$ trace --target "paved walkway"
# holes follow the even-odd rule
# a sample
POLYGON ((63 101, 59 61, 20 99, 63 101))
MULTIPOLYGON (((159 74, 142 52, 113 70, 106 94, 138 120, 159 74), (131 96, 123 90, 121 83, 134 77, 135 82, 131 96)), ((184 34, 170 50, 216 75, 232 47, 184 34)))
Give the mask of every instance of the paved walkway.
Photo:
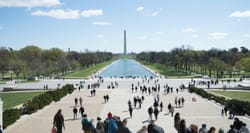
MULTIPOLYGON (((76 91, 72 94, 70 94, 65 97, 58 102, 53 103, 41 110, 31 115, 24 116, 14 124, 8 127, 5 131, 5 133, 33 133, 34 131, 37 133, 50 133, 51 128, 54 115, 58 109, 62 109, 62 112, 64 116, 66 128, 64 132, 67 133, 81 133, 81 120, 79 115, 77 120, 73 120, 73 115, 72 111, 74 103, 74 98, 82 96, 83 100, 83 104, 85 108, 86 112, 90 118, 96 119, 97 116, 99 116, 103 119, 105 119, 108 112, 112 112, 112 113, 121 117, 121 119, 127 118, 129 116, 128 109, 128 100, 133 98, 135 96, 142 96, 139 92, 135 93, 131 93, 131 89, 128 89, 131 84, 132 83, 136 84, 139 80, 134 80, 122 79, 116 80, 120 85, 119 89, 106 89, 106 86, 111 83, 115 79, 107 79, 100 89, 97 90, 97 95, 94 97, 90 97, 90 93, 89 90, 84 89, 80 91, 76 91), (103 101, 103 95, 110 94, 110 101, 104 105, 103 101)), ((202 123, 207 123, 207 127, 213 126, 217 129, 222 128, 226 130, 230 127, 228 126, 234 122, 220 115, 221 107, 212 102, 202 98, 194 94, 191 94, 186 91, 177 93, 175 91, 171 94, 165 95, 163 94, 163 90, 161 90, 160 97, 161 101, 163 101, 165 107, 170 101, 174 106, 174 98, 183 96, 186 100, 184 108, 175 108, 175 112, 180 112, 182 119, 183 117, 186 121, 188 127, 191 123, 196 124, 200 127, 202 123), (195 97, 197 101, 192 103, 191 99, 195 97)), ((134 109, 133 115, 133 119, 128 119, 128 126, 133 133, 139 130, 143 125, 147 125, 147 123, 141 123, 148 119, 147 109, 153 104, 154 95, 145 95, 145 100, 143 104, 141 109, 134 109)), ((164 128, 166 133, 174 133, 176 132, 173 126, 173 118, 169 115, 167 115, 168 110, 164 107, 163 111, 159 115, 159 119, 155 122, 159 125, 164 128)), ((180 83, 184 82, 183 80, 170 80, 160 79, 161 86, 167 83, 171 86, 178 87, 180 83)), ((239 118, 247 124, 249 128, 250 125, 250 120, 244 117, 239 118)), ((153 86, 153 82, 151 82, 146 84, 153 86)), ((189 83, 188 79, 186 82, 189 83)))

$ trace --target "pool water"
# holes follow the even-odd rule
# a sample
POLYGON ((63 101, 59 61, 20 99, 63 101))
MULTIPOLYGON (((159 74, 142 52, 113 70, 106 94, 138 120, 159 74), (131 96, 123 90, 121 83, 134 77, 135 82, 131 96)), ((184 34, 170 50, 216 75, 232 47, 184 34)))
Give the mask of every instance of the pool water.
POLYGON ((106 77, 146 77, 155 77, 157 76, 145 68, 140 64, 136 61, 132 59, 120 59, 116 61, 113 64, 103 71, 101 72, 99 76, 106 77))

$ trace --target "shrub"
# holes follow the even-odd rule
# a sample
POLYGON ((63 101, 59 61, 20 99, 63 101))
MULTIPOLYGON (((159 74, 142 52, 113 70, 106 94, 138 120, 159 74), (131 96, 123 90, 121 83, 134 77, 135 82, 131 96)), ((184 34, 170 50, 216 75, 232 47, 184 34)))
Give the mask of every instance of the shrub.
POLYGON ((20 118, 21 114, 21 111, 18 109, 7 109, 9 110, 5 110, 3 113, 3 127, 4 129, 9 125, 13 123, 20 118))
POLYGON ((248 114, 246 115, 250 115, 250 102, 238 100, 234 99, 228 100, 227 101, 225 97, 217 96, 209 93, 202 89, 193 87, 190 87, 189 90, 190 93, 195 93, 199 95, 204 98, 206 98, 210 100, 213 100, 223 105, 225 105, 234 110, 236 114, 243 115, 248 114))
POLYGON ((226 105, 230 108, 234 110, 237 114, 242 115, 246 115, 244 114, 250 115, 250 103, 246 101, 237 100, 235 99, 230 99, 232 100, 228 100, 226 105))
POLYGON ((40 109, 41 109, 47 105, 48 105, 53 101, 58 101, 63 97, 69 93, 73 92, 74 88, 73 85, 66 85, 61 88, 63 89, 59 89, 54 91, 47 91, 47 92, 35 97, 31 100, 24 104, 23 105, 22 109, 13 109, 7 110, 3 112, 3 128, 5 128, 9 125, 13 123, 18 119, 20 118, 21 114, 31 114, 35 112, 40 109))
POLYGON ((30 114, 35 112, 39 109, 41 109, 45 106, 49 104, 53 101, 59 101, 59 100, 70 92, 72 92, 74 88, 73 85, 66 85, 61 88, 63 89, 59 89, 54 91, 47 91, 47 92, 35 97, 27 103, 23 105, 22 113, 25 114, 30 114))

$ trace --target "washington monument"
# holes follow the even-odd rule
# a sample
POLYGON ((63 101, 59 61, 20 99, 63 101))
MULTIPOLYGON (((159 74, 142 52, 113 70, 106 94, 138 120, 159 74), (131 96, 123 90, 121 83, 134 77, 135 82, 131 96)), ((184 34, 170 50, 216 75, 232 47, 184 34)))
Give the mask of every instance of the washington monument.
POLYGON ((126 40, 126 30, 124 30, 124 55, 128 54, 127 53, 126 40))

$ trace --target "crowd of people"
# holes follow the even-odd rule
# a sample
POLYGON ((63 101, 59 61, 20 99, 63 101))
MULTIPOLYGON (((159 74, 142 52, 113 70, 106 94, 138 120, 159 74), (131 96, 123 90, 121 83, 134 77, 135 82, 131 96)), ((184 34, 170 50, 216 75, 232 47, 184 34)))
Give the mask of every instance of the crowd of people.
MULTIPOLYGON (((216 128, 212 126, 209 129, 205 123, 201 125, 200 129, 199 127, 198 129, 198 125, 192 124, 188 127, 187 127, 185 119, 181 119, 180 115, 181 114, 177 112, 174 117, 174 126, 177 132, 180 133, 216 133, 216 128)), ((240 119, 236 117, 232 125, 230 125, 230 129, 228 131, 224 131, 222 128, 218 129, 218 133, 249 133, 249 131, 247 127, 246 128, 246 123, 243 122, 239 120, 240 119)))
MULTIPOLYGON (((146 122, 149 124, 141 126, 141 129, 138 129, 137 133, 165 133, 164 129, 155 123, 158 119, 158 115, 163 111, 164 105, 160 97, 161 91, 161 85, 159 84, 159 80, 149 79, 144 79, 140 82, 134 83, 131 84, 131 95, 134 95, 133 99, 128 99, 128 106, 129 118, 133 118, 133 109, 141 109, 142 106, 145 99, 147 99, 147 96, 153 96, 152 105, 148 107, 147 110, 149 118, 146 122), (145 83, 153 82, 154 84, 150 86, 145 83)), ((174 101, 167 101, 169 102, 166 106, 170 114, 173 118, 174 123, 174 127, 178 133, 217 133, 215 132, 222 133, 249 133, 247 128, 247 124, 241 121, 236 117, 235 118, 233 123, 228 131, 225 131, 221 129, 217 129, 212 126, 208 128, 206 124, 202 124, 200 129, 198 125, 192 124, 188 126, 186 124, 186 120, 180 116, 179 112, 175 113, 175 108, 184 108, 185 98, 179 94, 184 90, 185 87, 182 83, 179 88, 176 88, 175 98, 174 101), (171 104, 173 102, 175 106, 171 104)), ((103 121, 101 117, 97 117, 95 123, 93 118, 89 118, 85 112, 82 103, 82 98, 75 98, 75 105, 73 108, 73 118, 76 119, 78 111, 77 107, 79 102, 80 107, 79 112, 81 115, 81 119, 82 129, 84 133, 131 133, 132 131, 127 126, 128 118, 122 119, 117 115, 115 115, 110 112, 108 113, 106 118, 103 121)), ((62 110, 58 110, 58 111, 54 117, 53 127, 57 128, 57 133, 62 133, 62 129, 65 128, 64 123, 64 119, 62 115, 62 110)), ((169 86, 167 84, 163 86, 164 90, 163 94, 168 95, 169 93, 173 93, 173 87, 169 86)), ((104 103, 108 102, 110 97, 109 95, 103 95, 104 103)), ((115 82, 109 85, 111 86, 118 87, 118 82, 115 82)), ((223 115, 225 115, 227 108, 223 108, 223 115)), ((96 87, 92 88, 88 88, 92 91, 96 87)))

